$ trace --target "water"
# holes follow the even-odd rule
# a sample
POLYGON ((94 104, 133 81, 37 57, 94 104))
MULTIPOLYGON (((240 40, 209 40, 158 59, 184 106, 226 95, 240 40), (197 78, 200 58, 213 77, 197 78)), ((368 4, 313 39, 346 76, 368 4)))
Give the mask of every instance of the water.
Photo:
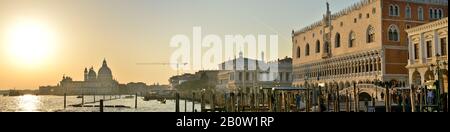
MULTIPOLYGON (((80 104, 82 99, 75 96, 67 96, 67 107, 68 108, 64 109, 64 96, 45 96, 25 95, 23 96, 18 96, 12 97, 4 96, 0 96, 0 112, 98 112, 100 108, 96 107, 95 108, 89 107, 72 107, 68 105, 80 104)), ((145 101, 140 97, 138 97, 138 108, 136 109, 134 108, 135 104, 135 98, 125 99, 125 98, 114 100, 104 102, 104 105, 123 105, 131 108, 104 108, 104 112, 175 112, 175 100, 167 100, 166 104, 163 104, 155 100, 145 101)), ((187 111, 192 113, 192 102, 188 101, 187 104, 187 111)), ((184 104, 184 100, 180 100, 180 111, 184 112, 185 109, 184 104)), ((94 101, 93 96, 85 96, 85 102, 90 102, 94 101)), ((194 108, 198 111, 200 111, 200 104, 196 103, 194 108)), ((96 96, 96 101, 103 99, 103 96, 96 96)), ((109 96, 105 96, 105 99, 109 99, 109 96)), ((95 105, 99 105, 98 101, 95 105)))

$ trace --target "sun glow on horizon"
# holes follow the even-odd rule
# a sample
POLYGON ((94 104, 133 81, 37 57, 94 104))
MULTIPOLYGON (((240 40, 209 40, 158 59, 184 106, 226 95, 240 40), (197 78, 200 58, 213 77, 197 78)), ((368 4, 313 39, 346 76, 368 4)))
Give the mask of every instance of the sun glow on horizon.
POLYGON ((8 58, 13 62, 23 66, 30 67, 35 67, 39 64, 41 64, 46 61, 55 49, 56 43, 57 38, 55 33, 46 25, 36 21, 30 20, 22 20, 16 22, 10 26, 6 32, 6 51, 9 56, 8 58))

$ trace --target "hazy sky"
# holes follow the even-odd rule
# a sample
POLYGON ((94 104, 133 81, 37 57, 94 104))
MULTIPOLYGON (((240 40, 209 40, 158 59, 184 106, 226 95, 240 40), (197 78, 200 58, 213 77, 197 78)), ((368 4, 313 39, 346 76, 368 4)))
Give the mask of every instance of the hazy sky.
MULTIPOLYGON (((192 27, 201 26, 204 34, 230 35, 239 34, 279 34, 280 57, 291 56, 291 45, 290 34, 292 29, 299 29, 321 19, 322 15, 325 11, 325 0, 0 0, 0 89, 16 88, 21 89, 35 89, 42 85, 56 85, 61 79, 64 74, 70 76, 75 80, 83 80, 83 68, 93 66, 97 71, 101 65, 102 59, 106 58, 115 78, 121 83, 132 82, 144 82, 150 84, 158 82, 166 85, 169 77, 176 74, 176 70, 173 70, 167 66, 148 66, 136 65, 137 62, 168 62, 174 48, 169 47, 170 39, 177 34, 192 35, 192 27), (57 42, 51 49, 45 59, 40 58, 38 63, 25 63, 11 57, 8 44, 9 29, 21 21, 29 21, 33 23, 38 23, 48 31, 54 33, 53 39, 57 42)), ((351 5, 357 0, 329 0, 333 12, 351 5)), ((23 39, 29 39, 25 35, 23 39)))

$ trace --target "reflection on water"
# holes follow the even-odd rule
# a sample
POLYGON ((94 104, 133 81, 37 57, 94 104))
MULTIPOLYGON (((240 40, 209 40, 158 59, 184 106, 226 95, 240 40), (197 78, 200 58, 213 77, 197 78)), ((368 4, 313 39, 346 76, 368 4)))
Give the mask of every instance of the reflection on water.
MULTIPOLYGON (((70 105, 77 104, 81 104, 81 99, 74 96, 67 96, 67 107, 68 108, 64 109, 64 96, 45 96, 26 95, 22 96, 0 96, 0 112, 53 112, 57 111, 68 112, 98 112, 100 108, 91 108, 85 107, 81 108, 77 107, 70 107, 70 105)), ((123 105, 131 108, 105 108, 104 111, 107 112, 175 112, 175 100, 167 100, 166 104, 163 104, 156 100, 144 101, 140 96, 138 99, 138 107, 136 110, 134 107, 135 103, 134 98, 124 99, 125 98, 114 100, 104 102, 104 105, 123 105)), ((186 110, 184 100, 180 100, 180 111, 192 112, 192 102, 188 101, 186 104, 186 110)), ((90 102, 94 101, 94 96, 85 96, 85 102, 90 102)), ((105 97, 101 96, 96 96, 96 101, 103 98, 107 99, 111 98, 108 96, 105 97)), ((195 105, 195 109, 199 111, 201 105, 197 103, 195 105)), ((95 103, 96 106, 100 103, 95 103)), ((208 108, 208 106, 205 107, 208 108)))
POLYGON ((19 111, 24 112, 36 112, 37 108, 37 104, 38 106, 40 102, 39 96, 27 95, 23 95, 25 96, 19 96, 19 111))

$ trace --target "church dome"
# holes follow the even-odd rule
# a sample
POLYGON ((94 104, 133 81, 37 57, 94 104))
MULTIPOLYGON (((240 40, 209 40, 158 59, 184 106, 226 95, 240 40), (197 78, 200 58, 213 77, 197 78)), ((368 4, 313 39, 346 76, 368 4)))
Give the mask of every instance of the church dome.
POLYGON ((94 80, 97 78, 97 75, 94 70, 92 66, 89 70, 87 77, 87 80, 93 81, 94 80))
POLYGON ((98 74, 98 79, 103 80, 112 80, 112 74, 111 70, 107 65, 107 64, 106 60, 104 60, 101 68, 99 69, 98 74))

